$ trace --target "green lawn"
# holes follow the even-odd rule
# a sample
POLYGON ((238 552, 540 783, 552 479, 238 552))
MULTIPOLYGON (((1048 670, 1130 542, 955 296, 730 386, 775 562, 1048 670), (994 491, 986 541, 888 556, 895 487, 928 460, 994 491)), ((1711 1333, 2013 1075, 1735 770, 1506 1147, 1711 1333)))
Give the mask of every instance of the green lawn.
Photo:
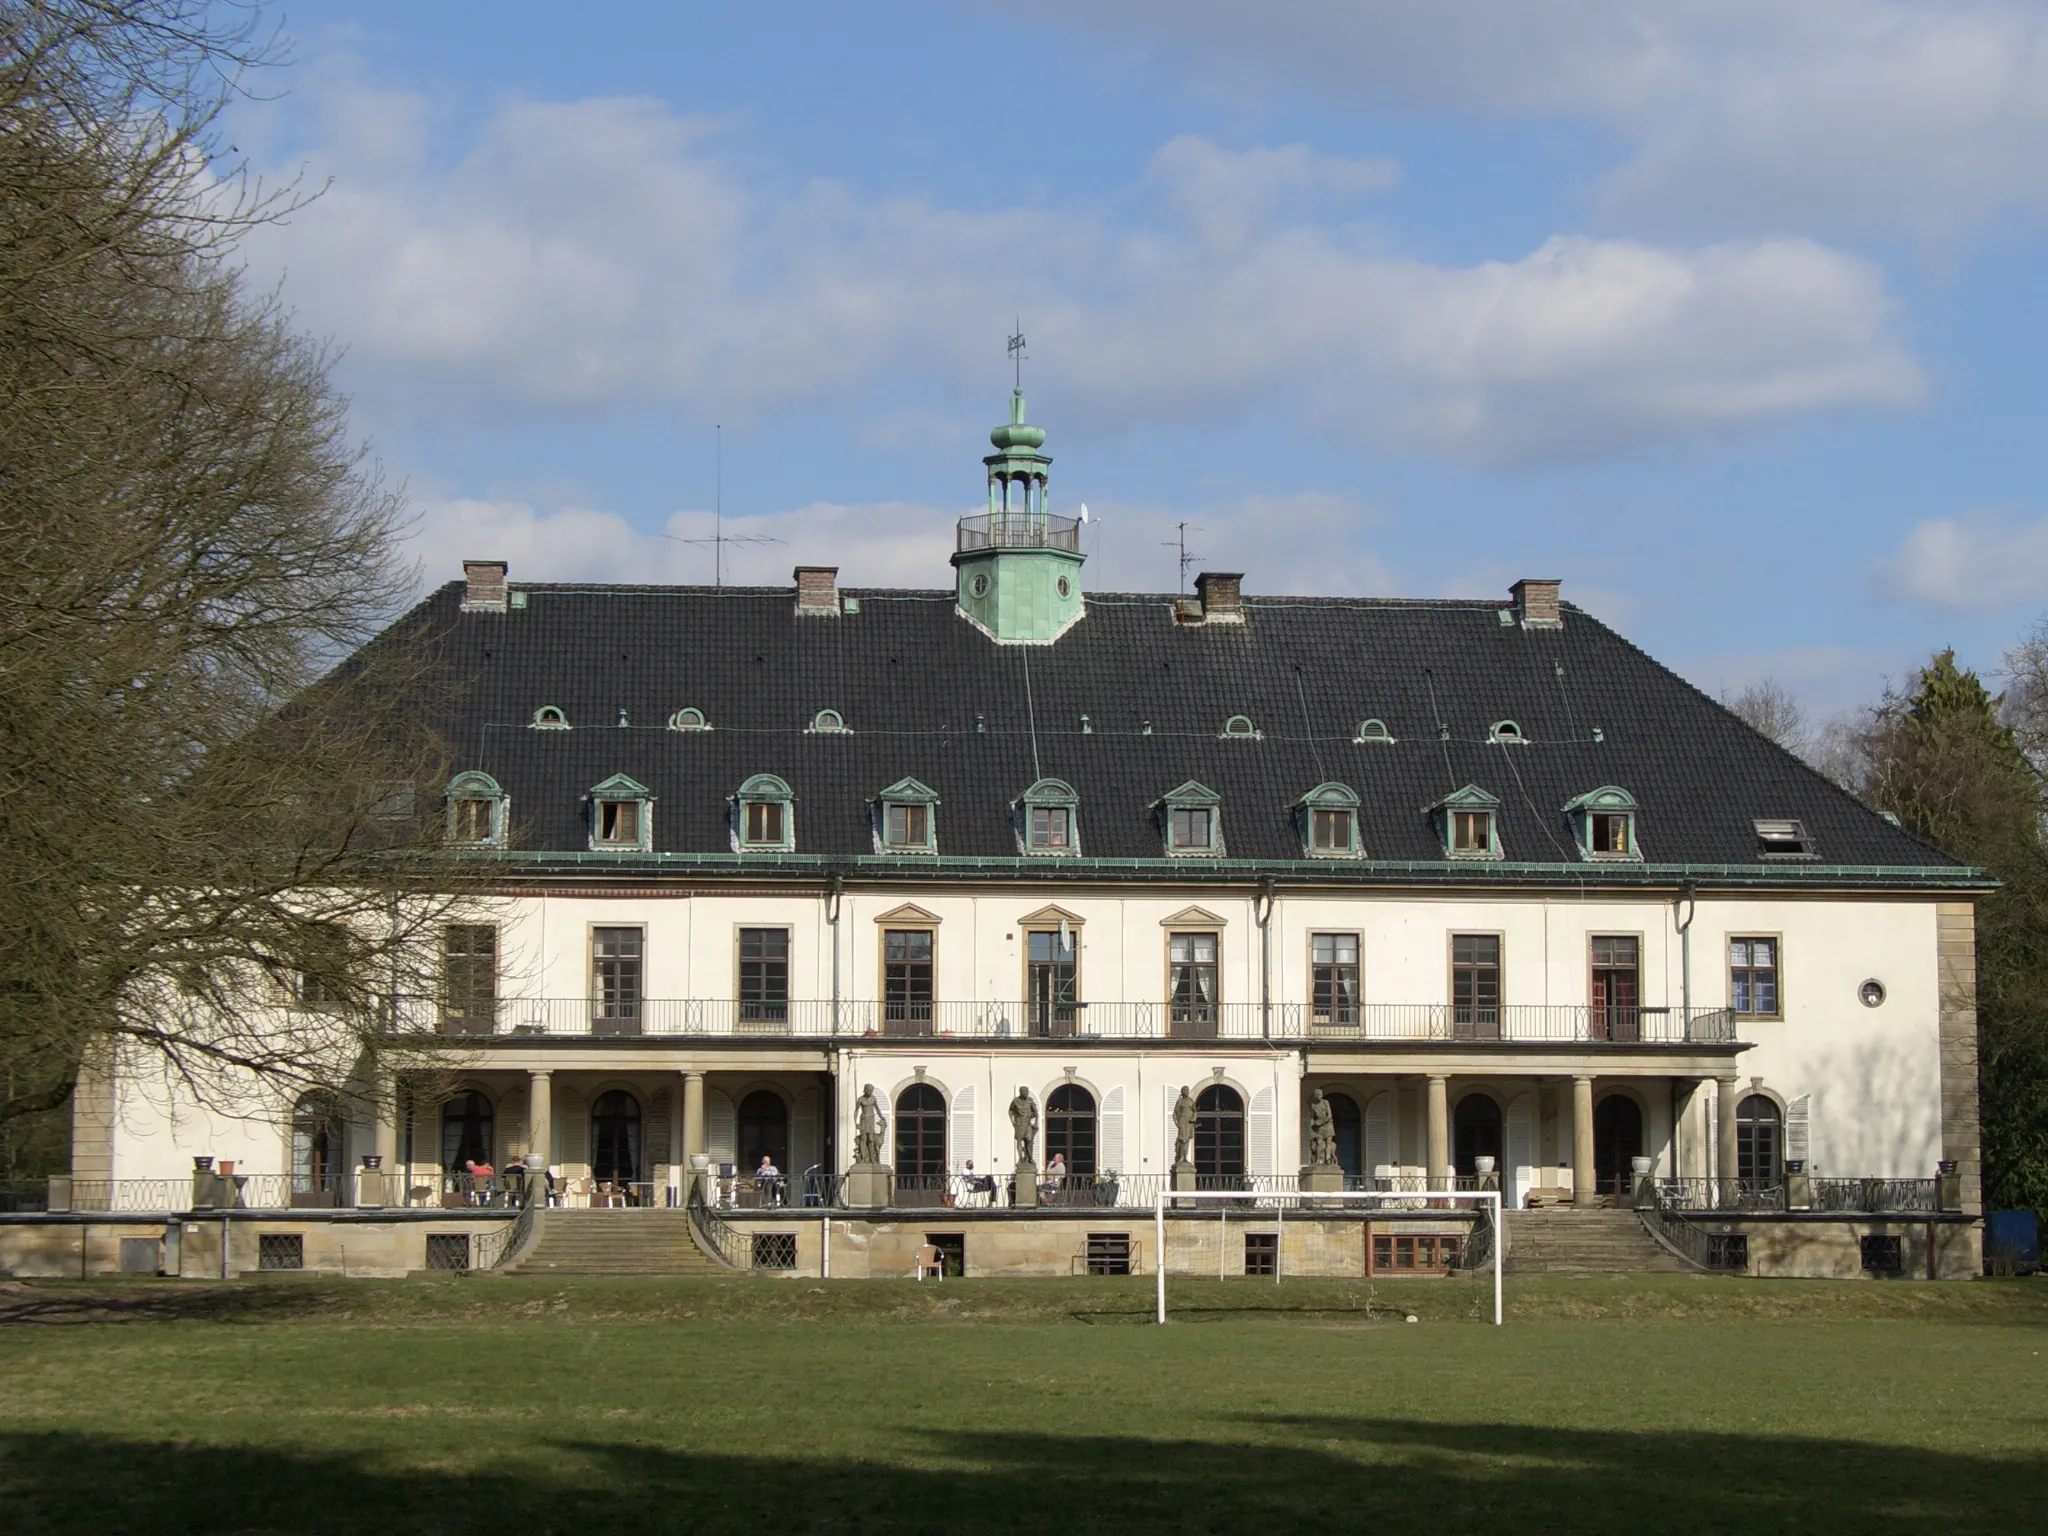
POLYGON ((2042 1529, 2048 1489, 2048 1283, 2021 1281, 1949 1286, 1656 1279, 1511 1282, 1507 1328, 1472 1321, 1483 1292, 1453 1283, 1176 1282, 1176 1324, 1149 1327, 1150 1282, 834 1282, 509 1279, 0 1285, 0 1530, 377 1532, 851 1531, 1933 1531, 2042 1529))

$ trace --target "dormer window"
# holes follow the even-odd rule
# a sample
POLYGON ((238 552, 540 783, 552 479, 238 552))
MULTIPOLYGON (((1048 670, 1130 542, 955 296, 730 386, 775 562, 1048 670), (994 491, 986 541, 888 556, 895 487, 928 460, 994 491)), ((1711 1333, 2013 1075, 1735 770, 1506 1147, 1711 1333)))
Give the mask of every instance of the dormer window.
POLYGON ((1501 849, 1497 828, 1498 799, 1477 786, 1467 785, 1428 808, 1434 819, 1447 856, 1457 860, 1484 860, 1501 858, 1501 849))
POLYGON ((590 790, 591 819, 590 844, 592 851, 648 851, 651 847, 652 798, 649 789, 621 773, 590 790))
POLYGON ((1327 782, 1309 791, 1297 804, 1305 853, 1312 858, 1355 858, 1361 851, 1357 825, 1359 799, 1354 791, 1341 783, 1327 782))
POLYGON ((793 795, 786 782, 771 774, 759 774, 747 779, 735 797, 737 852, 786 852, 794 849, 793 795))
POLYGON ((450 843, 478 846, 499 845, 504 840, 506 797, 498 784, 490 775, 479 772, 466 772, 451 779, 447 791, 448 814, 446 836, 450 843))
POLYGON ((1019 803, 1021 837, 1025 852, 1032 855, 1071 856, 1079 852, 1077 815, 1078 796, 1069 784, 1055 779, 1040 779, 1027 790, 1019 803))
POLYGON ((1221 734, 1225 739, 1254 740, 1261 739, 1262 735, 1249 717, 1242 715, 1233 715, 1225 721, 1221 734))
POLYGON ((816 713, 809 728, 809 733, 820 734, 843 734, 850 733, 850 729, 839 712, 829 709, 822 709, 816 713))
POLYGON ((569 721, 564 711, 559 706, 545 705, 535 710, 532 719, 533 728, 548 730, 566 730, 570 728, 569 721))
POLYGON ((1376 718, 1369 718, 1360 722, 1357 727, 1354 739, 1357 744, 1390 744, 1395 740, 1384 721, 1376 718))
POLYGON ((1753 822, 1761 856, 1767 859, 1809 859, 1816 856, 1814 842, 1799 819, 1758 819, 1753 822))
POLYGON ((685 707, 674 712, 669 719, 669 728, 678 731, 702 731, 711 729, 703 710, 693 707, 685 707))
POLYGON ((1191 779, 1170 792, 1158 804, 1168 856, 1216 856, 1222 852, 1220 817, 1221 796, 1191 779))
POLYGON ((938 799, 935 793, 913 778, 905 778, 882 792, 878 799, 878 832, 881 851, 888 853, 936 853, 935 815, 938 799))
POLYGON ((1520 726, 1514 720, 1502 720, 1493 724, 1489 734, 1492 741, 1505 744, 1524 744, 1526 739, 1520 726))
POLYGON ((1600 862, 1632 862, 1640 860, 1636 836, 1636 803, 1628 791, 1617 786, 1606 786, 1570 801, 1563 809, 1571 822, 1576 842, 1583 857, 1600 862))

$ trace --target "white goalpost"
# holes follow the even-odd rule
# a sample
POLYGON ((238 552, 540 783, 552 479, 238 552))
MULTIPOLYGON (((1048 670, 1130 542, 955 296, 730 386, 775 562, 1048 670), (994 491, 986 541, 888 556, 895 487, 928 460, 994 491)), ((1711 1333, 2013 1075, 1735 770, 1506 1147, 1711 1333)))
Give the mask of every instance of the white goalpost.
POLYGON ((1155 1235, 1156 1323, 1167 1323, 1168 1219, 1215 1224, 1218 1278, 1228 1273, 1229 1246, 1225 1238, 1230 1221, 1273 1225, 1272 1274, 1276 1284, 1282 1279, 1285 1226, 1291 1212, 1296 1221, 1312 1219, 1321 1212, 1338 1208, 1377 1210, 1409 1216, 1468 1208, 1479 1214, 1472 1233, 1489 1239, 1494 1326, 1502 1326, 1502 1194, 1497 1190, 1356 1191, 1305 1193, 1261 1193, 1253 1191, 1209 1190, 1158 1193, 1154 1203, 1155 1235))

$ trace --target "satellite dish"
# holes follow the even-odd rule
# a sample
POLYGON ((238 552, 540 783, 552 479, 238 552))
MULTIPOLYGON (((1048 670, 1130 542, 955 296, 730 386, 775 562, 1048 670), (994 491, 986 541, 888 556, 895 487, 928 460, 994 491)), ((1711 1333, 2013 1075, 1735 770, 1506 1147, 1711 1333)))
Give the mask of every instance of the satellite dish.
POLYGON ((1079 510, 1079 521, 1083 524, 1087 524, 1090 520, 1090 516, 1086 503, 1081 503, 1079 510))

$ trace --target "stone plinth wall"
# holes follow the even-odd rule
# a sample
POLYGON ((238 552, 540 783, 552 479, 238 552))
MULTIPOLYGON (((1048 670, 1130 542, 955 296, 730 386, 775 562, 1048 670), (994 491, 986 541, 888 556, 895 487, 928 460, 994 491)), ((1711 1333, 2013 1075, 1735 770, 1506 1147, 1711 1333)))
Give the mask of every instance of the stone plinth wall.
MULTIPOLYGON (((227 1222, 229 1276, 258 1272, 263 1234, 300 1236, 304 1273, 335 1276, 393 1277, 426 1270, 429 1234, 468 1233, 474 1258, 477 1240, 510 1224, 514 1215, 452 1221, 439 1214, 429 1218, 368 1219, 355 1213, 282 1212, 238 1215, 227 1222)), ((173 1242, 160 1251, 175 1256, 175 1276, 194 1279, 221 1278, 223 1220, 203 1213, 192 1217, 25 1216, 0 1219, 0 1275, 23 1279, 107 1277, 122 1273, 122 1239, 147 1239, 161 1243, 169 1227, 177 1227, 173 1242)))

